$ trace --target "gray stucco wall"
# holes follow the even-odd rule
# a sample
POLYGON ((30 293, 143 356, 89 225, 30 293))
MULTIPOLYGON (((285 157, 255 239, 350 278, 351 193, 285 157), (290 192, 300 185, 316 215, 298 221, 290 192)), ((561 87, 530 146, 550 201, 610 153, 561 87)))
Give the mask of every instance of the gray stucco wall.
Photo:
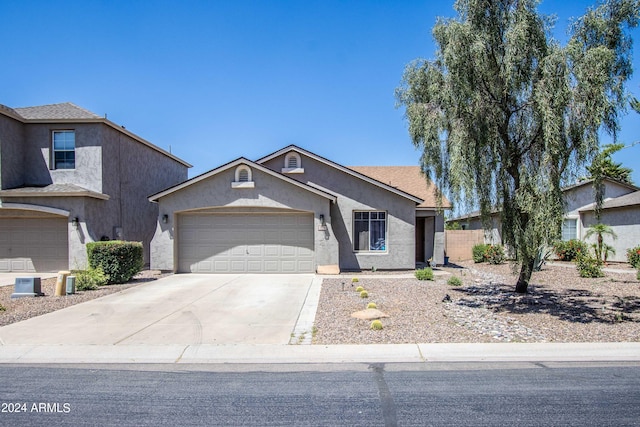
POLYGON ((91 213, 98 217, 103 209, 109 216, 94 225, 93 232, 98 239, 103 235, 116 239, 120 238, 125 240, 142 242, 144 247, 145 261, 149 262, 150 244, 155 232, 158 213, 158 205, 148 201, 148 196, 186 180, 189 170, 182 164, 134 140, 128 136, 107 126, 102 126, 101 141, 103 153, 102 172, 104 192, 111 197, 105 206, 96 206, 97 210, 91 213))
POLYGON ((8 189, 17 187, 23 184, 24 178, 23 174, 25 170, 23 161, 24 155, 23 151, 24 131, 23 125, 18 121, 9 117, 0 114, 0 189, 8 189))
POLYGON ((24 186, 45 186, 51 184, 74 184, 92 191, 109 195, 109 201, 86 197, 52 197, 8 198, 9 202, 51 207, 69 211, 69 219, 78 217, 81 225, 76 228, 69 227, 69 268, 83 268, 86 264, 86 254, 85 243, 99 240, 103 237, 143 242, 145 261, 149 261, 149 244, 154 234, 158 211, 157 205, 148 201, 148 196, 187 179, 188 169, 185 165, 139 142, 127 135, 103 123, 71 123, 59 124, 21 123, 0 114, 0 164, 3 189, 24 186), (67 170, 50 170, 52 130, 74 130, 76 143, 76 168, 67 170))
MULTIPOLYGON (((640 205, 621 208, 609 209, 602 210, 600 223, 609 225, 617 235, 617 240, 607 235, 603 236, 605 243, 611 246, 615 249, 616 253, 609 256, 608 260, 622 262, 627 262, 626 253, 627 249, 640 245, 640 205)), ((597 223, 594 212, 584 212, 582 215, 582 232, 581 237, 584 239, 588 227, 597 223)), ((586 241, 591 244, 596 242, 595 236, 586 241)))
MULTIPOLYGON (((340 270, 355 270, 376 268, 383 269, 413 269, 415 265, 415 202, 348 174, 326 164, 302 155, 301 164, 304 174, 289 174, 291 178, 324 188, 338 196, 338 203, 331 206, 331 230, 339 242, 340 270), (353 246, 353 213, 357 210, 379 210, 388 212, 387 227, 387 250, 383 252, 355 252, 353 246)), ((266 161, 263 165, 273 170, 281 172, 286 154, 266 161)))
POLYGON ((231 184, 235 179, 235 166, 159 199, 158 204, 159 209, 155 235, 151 243, 151 269, 175 270, 175 243, 179 236, 175 228, 177 215, 181 212, 218 207, 224 207, 226 212, 253 212, 256 208, 292 210, 310 212, 314 212, 314 235, 316 259, 316 266, 338 264, 338 244, 334 235, 320 230, 319 215, 324 215, 326 223, 330 231, 334 219, 330 210, 330 200, 252 167, 252 179, 255 184, 255 188, 232 188, 231 184), (164 214, 169 218, 168 224, 163 224, 161 219, 164 214))
MULTIPOLYGON (((579 209, 591 204, 595 203, 595 197, 593 187, 591 184, 587 184, 569 189, 564 192, 564 197, 566 205, 565 210, 565 215, 577 218, 579 209)), ((604 198, 606 199, 618 197, 633 192, 634 190, 611 181, 606 181, 604 198)))
POLYGON ((25 128, 25 151, 24 164, 29 166, 25 169, 24 185, 33 186, 42 186, 52 184, 74 184, 99 193, 103 192, 102 183, 102 176, 101 129, 103 125, 94 123, 42 124, 26 123, 25 128), (51 169, 51 155, 52 134, 53 130, 75 130, 76 162, 75 169, 51 169))

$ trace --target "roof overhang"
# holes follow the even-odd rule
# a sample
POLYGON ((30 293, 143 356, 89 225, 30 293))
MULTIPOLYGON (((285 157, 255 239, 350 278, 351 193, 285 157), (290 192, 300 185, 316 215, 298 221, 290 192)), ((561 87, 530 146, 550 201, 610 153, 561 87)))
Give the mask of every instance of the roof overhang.
POLYGON ((346 167, 294 145, 290 145, 260 159, 255 162, 261 164, 272 159, 293 151, 311 158, 350 175, 393 193, 411 200, 418 204, 423 203, 424 200, 415 196, 367 176, 346 167))
POLYGON ((0 190, 0 197, 5 198, 36 197, 88 197, 103 200, 109 200, 110 196, 105 194, 89 190, 79 186, 71 184, 52 184, 44 187, 24 187, 4 190, 0 190))
POLYGON ((105 118, 85 118, 63 119, 26 119, 20 116, 14 111, 8 107, 0 108, 0 114, 10 117, 22 123, 47 124, 72 124, 95 123, 100 123, 108 126, 126 135, 140 143, 172 159, 188 168, 194 167, 192 165, 169 152, 157 146, 146 140, 111 121, 105 118))
POLYGON ((214 176, 222 172, 236 167, 242 165, 246 165, 255 169, 310 192, 316 194, 329 200, 335 204, 337 200, 337 196, 319 188, 298 181, 267 168, 257 163, 242 157, 217 168, 162 191, 148 197, 149 202, 157 202, 161 198, 183 189, 214 176))

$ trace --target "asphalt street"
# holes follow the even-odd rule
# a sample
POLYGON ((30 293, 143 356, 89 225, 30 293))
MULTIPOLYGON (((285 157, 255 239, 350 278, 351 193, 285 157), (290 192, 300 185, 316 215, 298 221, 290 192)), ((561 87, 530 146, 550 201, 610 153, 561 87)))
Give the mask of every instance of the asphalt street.
POLYGON ((640 415, 640 364, 635 363, 541 363, 341 364, 271 365, 101 365, 4 365, 0 366, 0 425, 14 426, 65 425, 137 426, 216 425, 407 426, 506 426, 637 426, 640 415))

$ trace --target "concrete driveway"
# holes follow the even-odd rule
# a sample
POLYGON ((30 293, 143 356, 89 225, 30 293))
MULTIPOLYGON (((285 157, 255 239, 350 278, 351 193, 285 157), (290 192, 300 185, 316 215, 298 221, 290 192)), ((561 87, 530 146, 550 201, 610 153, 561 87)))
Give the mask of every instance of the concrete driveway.
POLYGON ((310 274, 288 275, 213 275, 181 274, 167 277, 114 294, 0 328, 0 344, 89 344, 93 345, 216 344, 288 344, 312 283, 321 280, 310 274))

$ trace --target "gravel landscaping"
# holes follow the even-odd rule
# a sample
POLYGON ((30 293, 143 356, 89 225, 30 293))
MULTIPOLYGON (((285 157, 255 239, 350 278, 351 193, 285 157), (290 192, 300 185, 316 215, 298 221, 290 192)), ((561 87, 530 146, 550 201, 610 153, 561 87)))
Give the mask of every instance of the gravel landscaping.
POLYGON ((138 274, 129 282, 125 284, 111 285, 101 287, 97 290, 85 291, 79 291, 75 294, 64 296, 55 296, 56 278, 45 279, 41 281, 41 291, 46 295, 39 297, 27 297, 11 299, 11 295, 14 291, 14 286, 0 286, 0 306, 5 309, 0 308, 0 326, 6 325, 24 320, 97 298, 122 291, 159 278, 167 275, 157 271, 146 270, 138 274))
MULTIPOLYGON (((518 295, 513 292, 516 279, 509 264, 495 266, 464 261, 456 267, 442 268, 450 275, 436 276, 434 281, 420 281, 412 277, 397 278, 397 272, 385 272, 344 274, 339 278, 324 278, 315 323, 313 344, 434 343, 479 342, 605 342, 640 341, 640 284, 633 270, 624 265, 614 267, 627 272, 605 272, 606 277, 595 279, 580 278, 573 264, 546 265, 542 272, 534 273, 527 295, 518 295), (382 317, 383 330, 370 330, 371 321, 351 317, 353 313, 364 310, 370 302, 376 303, 378 309, 389 317, 382 317), (451 275, 459 277, 464 285, 456 287, 446 284, 451 275), (362 298, 355 290, 359 285, 368 291, 369 298, 362 298), (359 282, 351 282, 355 276, 359 282)), ((144 271, 127 284, 106 286, 94 291, 81 291, 74 295, 54 297, 55 278, 42 280, 43 297, 12 299, 13 286, 0 287, 0 305, 6 309, 0 312, 0 326, 16 322, 130 288, 167 275, 156 271, 144 271)))
POLYGON ((436 276, 435 281, 419 281, 414 278, 398 278, 382 273, 351 275, 324 280, 315 322, 314 344, 336 344, 474 342, 605 342, 640 341, 640 283, 636 278, 635 271, 623 265, 615 268, 623 268, 625 272, 605 272, 606 277, 595 279, 580 278, 573 264, 548 265, 540 272, 534 273, 527 295, 514 294, 516 278, 510 264, 492 265, 463 262, 456 268, 442 269, 462 279, 463 286, 454 287, 447 284, 448 276, 436 276), (378 309, 390 317, 381 319, 384 330, 370 330, 371 320, 362 320, 352 317, 352 313, 365 309, 369 302, 375 302, 378 309), (369 297, 364 299, 354 290, 359 285, 368 291, 369 297), (352 277, 359 277, 358 283, 352 283, 352 277))

